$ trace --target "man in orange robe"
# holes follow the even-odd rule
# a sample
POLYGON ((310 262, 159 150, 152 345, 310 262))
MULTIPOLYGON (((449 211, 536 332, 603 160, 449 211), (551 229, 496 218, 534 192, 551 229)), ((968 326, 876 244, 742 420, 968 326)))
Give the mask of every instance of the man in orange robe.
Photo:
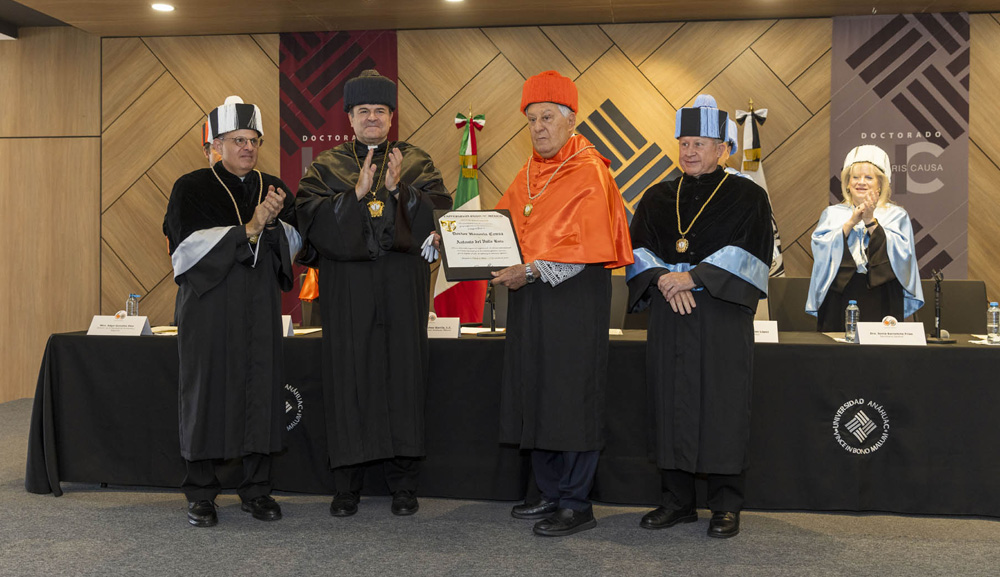
POLYGON ((532 466, 541 496, 512 509, 515 518, 540 519, 532 528, 536 534, 547 536, 569 535, 596 526, 589 498, 600 451, 604 443, 604 393, 606 385, 611 291, 611 269, 633 263, 625 206, 605 160, 583 136, 574 134, 578 102, 577 89, 570 79, 548 70, 525 81, 520 109, 526 114, 534 151, 495 208, 510 210, 525 262, 494 273, 493 285, 506 286, 510 291, 501 403, 501 441, 532 450, 532 466))

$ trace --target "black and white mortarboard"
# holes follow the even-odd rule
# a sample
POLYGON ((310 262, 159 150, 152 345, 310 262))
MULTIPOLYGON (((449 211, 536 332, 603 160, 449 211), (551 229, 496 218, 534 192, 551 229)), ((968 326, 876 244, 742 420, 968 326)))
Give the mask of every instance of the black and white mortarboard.
POLYGON ((236 130, 247 129, 256 131, 258 135, 263 136, 262 122, 260 109, 256 105, 243 103, 243 99, 238 96, 228 96, 224 104, 211 111, 209 115, 210 135, 211 139, 219 138, 223 134, 236 130))

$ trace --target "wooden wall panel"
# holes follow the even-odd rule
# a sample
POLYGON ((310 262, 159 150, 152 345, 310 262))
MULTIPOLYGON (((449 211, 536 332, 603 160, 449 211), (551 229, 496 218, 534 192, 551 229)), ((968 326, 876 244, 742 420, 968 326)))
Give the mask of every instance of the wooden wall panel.
POLYGON ((149 168, 145 174, 158 189, 169 199, 175 181, 181 176, 198 169, 208 167, 208 161, 203 152, 202 141, 202 129, 204 120, 199 118, 195 125, 175 144, 149 168))
MULTIPOLYGON (((768 66, 755 54, 747 50, 702 90, 706 93, 713 95, 721 109, 732 111, 739 109, 747 110, 751 98, 756 108, 765 108, 769 110, 767 119, 760 132, 765 154, 786 139, 809 119, 812 115, 786 86, 770 71, 768 66)), ((685 104, 686 107, 694 104, 692 100, 685 104)))
POLYGON ((431 115, 416 98, 403 82, 398 81, 397 102, 399 113, 394 120, 398 121, 398 135, 401 140, 408 141, 412 134, 424 124, 431 115))
POLYGON ((1000 188, 996 187, 1000 179, 1000 119, 1000 101, 996 98, 1000 85, 1000 25, 997 15, 975 14, 970 16, 971 36, 970 130, 969 199, 969 278, 985 280, 990 300, 1000 300, 1000 245, 996 242, 1000 235, 1000 188))
POLYGON ((271 60, 275 66, 280 66, 280 34, 252 34, 251 36, 271 60))
POLYGON ((102 237, 109 247, 118 255, 140 284, 133 289, 137 294, 144 295, 172 270, 162 230, 162 225, 168 200, 147 176, 143 176, 104 213, 102 219, 102 237))
POLYGON ((151 289, 140 301, 140 309, 142 314, 148 316, 152 326, 174 325, 174 313, 177 289, 172 273, 164 277, 159 284, 151 289))
POLYGON ((139 38, 107 38, 102 40, 102 78, 101 89, 102 131, 107 129, 128 107, 164 73, 165 69, 139 38))
POLYGON ((602 30, 610 37, 615 44, 631 61, 634 65, 639 66, 656 50, 661 46, 680 29, 683 23, 672 22, 668 23, 638 24, 606 24, 601 26, 602 30))
POLYGON ((804 105, 813 113, 817 112, 831 100, 831 76, 832 50, 828 50, 821 57, 789 85, 789 88, 804 105))
POLYGON ((730 65, 749 45, 760 37, 775 21, 740 21, 687 23, 648 58, 640 67, 642 71, 664 96, 672 106, 678 107, 692 99, 716 76, 730 65))
POLYGON ((204 115, 180 84, 170 75, 163 75, 126 110, 104 133, 102 140, 102 205, 105 209, 112 204, 147 171, 149 167, 181 139, 204 115))
POLYGON ((496 58, 480 73, 458 92, 414 134, 410 142, 424 149, 434 159, 447 187, 452 191, 456 187, 459 171, 459 159, 460 131, 456 129, 453 120, 457 112, 467 113, 469 104, 473 104, 473 114, 486 114, 487 124, 477 137, 479 166, 486 164, 499 147, 506 143, 527 121, 518 109, 521 97, 522 77, 505 58, 496 58))
POLYGON ((613 43, 609 37, 603 32, 599 26, 549 26, 541 29, 570 61, 576 69, 582 72, 596 61, 613 43))
POLYGON ((397 31, 398 53, 398 77, 432 115, 459 90, 487 65, 499 52, 482 31, 477 29, 455 30, 397 31))
POLYGON ((521 27, 517 28, 500 28, 484 29, 485 34, 525 79, 547 70, 553 70, 572 79, 578 76, 579 72, 549 38, 538 27, 521 27))
MULTIPOLYGON (((502 143, 501 148, 486 161, 480 163, 480 173, 485 175, 499 191, 498 201, 502 193, 506 190, 521 167, 525 164, 532 153, 532 147, 530 137, 525 119, 518 131, 506 141, 502 143)), ((492 134, 486 137, 491 138, 492 134)))
POLYGON ((152 51, 164 64, 170 74, 198 106, 203 116, 224 102, 227 96, 238 95, 247 103, 256 104, 261 110, 266 145, 259 152, 258 169, 275 175, 280 172, 278 138, 280 125, 278 114, 279 88, 276 64, 252 37, 242 36, 202 36, 143 39, 152 51), (220 67, 217 55, 225 55, 225 65, 220 67))
POLYGON ((100 45, 98 38, 69 27, 46 27, 42 28, 22 28, 16 41, 0 42, 0 103, 4 111, 0 115, 0 137, 85 136, 98 136, 100 132, 100 45))
POLYGON ((112 315, 125 308, 125 303, 129 294, 136 293, 141 295, 145 293, 139 282, 117 254, 108 246, 107 242, 101 241, 101 293, 100 314, 107 315, 112 315))
POLYGON ((804 20, 780 20, 755 42, 750 46, 763 61, 767 62, 770 69, 785 84, 791 83, 831 47, 832 39, 832 19, 808 19, 804 20))
MULTIPOLYGON (((764 159, 764 166, 772 207, 782 239, 791 241, 813 230, 823 209, 829 205, 829 176, 828 171, 829 159, 829 108, 827 106, 764 159)), ((761 129, 766 132, 770 124, 770 118, 761 129)))
MULTIPOLYGON (((3 345, 0 349, 0 365, 4 369, 0 381, 0 402, 32 396, 45 343, 51 333, 86 329, 99 304, 100 276, 100 141, 98 137, 76 138, 34 138, 0 139, 0 212, 12 228, 6 236, 7 245, 0 255, 0 303, 0 333, 3 345), (52 159, 74 159, 56 163, 52 159)), ((93 119, 99 118, 96 108, 93 119)))

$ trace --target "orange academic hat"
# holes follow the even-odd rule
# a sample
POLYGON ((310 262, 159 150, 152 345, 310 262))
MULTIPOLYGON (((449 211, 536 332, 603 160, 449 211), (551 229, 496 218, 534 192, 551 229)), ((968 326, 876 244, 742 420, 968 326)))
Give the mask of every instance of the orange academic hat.
POLYGON ((575 114, 578 110, 578 94, 576 86, 571 79, 563 76, 557 72, 549 70, 531 77, 524 82, 522 93, 521 109, 523 113, 530 104, 538 102, 551 102, 569 107, 575 114))
POLYGON ((212 143, 210 123, 207 118, 202 128, 202 146, 212 143))

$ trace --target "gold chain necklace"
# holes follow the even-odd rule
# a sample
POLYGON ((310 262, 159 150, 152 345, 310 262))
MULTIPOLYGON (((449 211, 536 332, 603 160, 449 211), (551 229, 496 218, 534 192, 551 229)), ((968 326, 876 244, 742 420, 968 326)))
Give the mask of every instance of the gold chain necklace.
POLYGON ((681 226, 680 203, 680 193, 683 182, 683 174, 681 177, 678 186, 677 193, 676 210, 678 227, 678 231, 681 236, 675 243, 675 248, 678 253, 685 253, 689 247, 689 241, 685 238, 686 234, 690 231, 694 224, 728 177, 728 171, 692 220, 686 230, 682 230, 681 226))
MULTIPOLYGON (((233 194, 212 166, 212 171, 229 196, 234 206, 240 226, 244 226, 238 205, 233 194)), ((260 171, 256 169, 253 170, 257 173, 259 184, 259 191, 257 205, 261 204, 263 185, 263 180, 260 171)), ((256 243, 260 235, 253 235, 248 239, 251 245, 256 243)))
MULTIPOLYGON (((373 198, 367 204, 369 212, 372 218, 378 218, 382 216, 384 207, 384 203, 376 198, 376 194, 380 187, 384 176, 388 160, 392 147, 392 143, 388 143, 386 149, 385 157, 382 164, 381 173, 375 183, 374 189, 369 190, 365 197, 366 199, 369 195, 373 198)), ((360 178, 360 173, 363 168, 362 164, 358 156, 353 142, 351 142, 351 149, 359 168, 359 180, 360 178)))
POLYGON ((529 157, 526 173, 526 185, 529 202, 525 204, 523 211, 524 217, 529 217, 533 209, 533 205, 531 201, 535 200, 543 194, 556 174, 566 163, 577 155, 588 149, 595 148, 593 144, 581 149, 564 160, 550 176, 548 180, 538 194, 532 196, 530 182, 530 171, 533 155, 529 157))

